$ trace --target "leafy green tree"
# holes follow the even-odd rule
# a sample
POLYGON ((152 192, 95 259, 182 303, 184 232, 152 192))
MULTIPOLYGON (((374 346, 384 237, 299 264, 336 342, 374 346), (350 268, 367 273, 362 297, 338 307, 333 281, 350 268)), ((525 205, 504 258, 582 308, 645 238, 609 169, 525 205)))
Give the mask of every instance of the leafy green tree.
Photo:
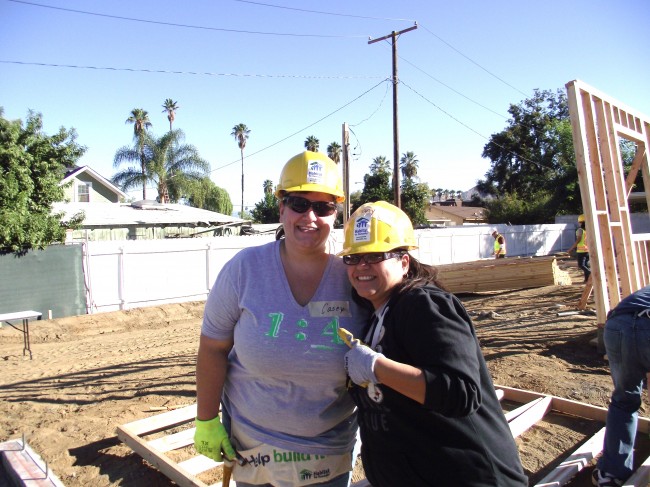
POLYGON ((200 180, 191 182, 188 186, 186 195, 189 205, 195 207, 221 213, 227 215, 231 215, 233 210, 233 205, 230 196, 226 190, 218 186, 208 177, 205 177, 200 180))
POLYGON ((130 123, 134 125, 134 138, 140 154, 141 174, 141 181, 143 193, 143 200, 146 200, 146 183, 147 179, 145 158, 144 153, 144 138, 147 131, 152 125, 146 110, 139 108, 134 108, 125 123, 130 123))
POLYGON ((417 177, 417 173, 419 161, 416 158, 415 152, 408 151, 401 156, 400 163, 400 169, 402 173, 404 179, 413 179, 417 177))
MULTIPOLYGON (((116 168, 124 163, 135 162, 144 159, 146 181, 150 181, 157 186, 158 198, 161 203, 177 202, 183 194, 189 182, 201 180, 209 170, 209 163, 200 157, 197 149, 192 145, 184 144, 184 134, 181 129, 168 132, 160 138, 148 133, 143 136, 143 144, 141 153, 137 148, 123 147, 116 152, 113 163, 116 168)), ((117 172, 112 178, 112 182, 125 191, 138 186, 141 178, 136 167, 131 166, 117 172)))
MULTIPOLYGON (((531 214, 525 223, 544 223, 551 220, 556 213, 574 213, 580 211, 581 205, 566 94, 563 90, 551 91, 535 90, 534 95, 517 105, 511 105, 509 109, 511 119, 504 130, 491 136, 490 141, 484 146, 483 156, 490 159, 492 164, 484 179, 478 182, 477 189, 499 199, 512 194, 511 201, 517 201, 520 195, 526 195, 527 199, 535 197, 547 202, 552 207, 550 212, 546 212, 551 219, 544 221, 539 220, 541 213, 531 214)), ((511 205, 514 209, 519 205, 511 205)))
POLYGON ((499 198, 488 200, 483 203, 488 212, 488 221, 491 223, 508 223, 514 225, 519 225, 530 224, 530 222, 547 221, 553 218, 555 212, 552 207, 550 201, 551 196, 547 192, 543 192, 522 197, 516 192, 506 194, 499 198))
POLYGON ((76 133, 73 129, 67 130, 61 127, 55 135, 50 136, 43 133, 42 115, 29 110, 24 126, 20 120, 11 121, 4 119, 2 107, 0 107, 0 209, 0 253, 14 253, 21 256, 31 249, 42 249, 52 243, 65 241, 66 228, 76 228, 83 219, 83 214, 77 214, 64 224, 61 223, 62 214, 52 214, 52 203, 64 200, 64 188, 59 185, 68 170, 74 167, 86 149, 76 143, 76 133))
POLYGON ((244 210, 244 155, 243 157, 245 147, 251 131, 245 124, 241 123, 234 126, 231 132, 231 136, 233 136, 237 142, 241 155, 241 210, 240 217, 243 218, 244 210))
POLYGON ((405 177, 401 186, 401 197, 402 209, 409 217, 414 227, 427 224, 426 211, 429 201, 430 189, 426 183, 418 183, 412 178, 405 177))
POLYGON ((352 201, 351 211, 353 211, 364 203, 380 201, 381 200, 391 202, 393 197, 391 179, 390 163, 385 156, 379 156, 374 158, 370 168, 370 173, 364 175, 364 187, 358 201, 352 201))
POLYGON ((312 135, 311 135, 307 137, 305 141, 304 146, 306 150, 314 152, 318 152, 319 146, 319 139, 312 135))
POLYGON ((277 200, 272 192, 265 192, 261 201, 255 204, 255 208, 251 211, 251 215, 254 222, 259 223, 279 223, 279 208, 277 200))
POLYGON ((169 131, 172 132, 172 125, 175 119, 175 115, 176 111, 180 108, 177 103, 177 102, 172 100, 171 98, 167 98, 162 106, 164 108, 162 112, 165 113, 166 111, 169 124, 169 131))
POLYGON ((328 157, 338 164, 340 162, 341 152, 341 146, 335 141, 329 144, 327 148, 327 153, 328 157))

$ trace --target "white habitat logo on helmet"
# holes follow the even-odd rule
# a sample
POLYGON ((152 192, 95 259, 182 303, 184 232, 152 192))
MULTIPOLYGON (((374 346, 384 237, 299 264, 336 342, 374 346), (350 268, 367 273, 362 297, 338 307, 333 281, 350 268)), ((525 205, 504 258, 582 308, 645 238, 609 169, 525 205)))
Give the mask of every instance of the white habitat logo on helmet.
POLYGON ((355 221, 353 241, 355 242, 370 242, 370 218, 365 215, 360 215, 355 221))
POLYGON ((325 171, 324 164, 320 161, 310 161, 308 166, 307 179, 307 183, 323 184, 325 171))

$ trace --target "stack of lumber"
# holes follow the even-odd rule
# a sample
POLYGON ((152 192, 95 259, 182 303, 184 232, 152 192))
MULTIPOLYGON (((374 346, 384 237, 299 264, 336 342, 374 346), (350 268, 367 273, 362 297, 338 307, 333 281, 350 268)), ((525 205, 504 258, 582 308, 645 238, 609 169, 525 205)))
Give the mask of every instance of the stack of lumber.
POLYGON ((453 293, 490 291, 516 289, 533 288, 554 285, 570 285, 572 282, 569 274, 558 267, 555 257, 541 257, 493 259, 462 263, 437 266, 439 273, 439 278, 448 291, 453 293))

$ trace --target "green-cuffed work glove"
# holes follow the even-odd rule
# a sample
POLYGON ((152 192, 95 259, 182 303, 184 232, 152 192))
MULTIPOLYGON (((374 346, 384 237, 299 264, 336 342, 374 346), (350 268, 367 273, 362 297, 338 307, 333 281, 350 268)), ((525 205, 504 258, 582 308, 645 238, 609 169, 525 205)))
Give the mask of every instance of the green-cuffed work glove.
POLYGON ((222 462, 224 456, 230 460, 234 460, 236 455, 224 426, 221 424, 219 416, 212 419, 204 421, 196 419, 196 429, 194 437, 194 443, 196 451, 201 454, 218 462, 222 462))

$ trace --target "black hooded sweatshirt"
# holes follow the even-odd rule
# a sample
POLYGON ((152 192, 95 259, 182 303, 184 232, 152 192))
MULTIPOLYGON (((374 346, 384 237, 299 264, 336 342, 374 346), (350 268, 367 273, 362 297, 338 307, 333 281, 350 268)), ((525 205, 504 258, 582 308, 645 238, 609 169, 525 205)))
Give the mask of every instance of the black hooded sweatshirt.
MULTIPOLYGON (((521 464, 517 447, 507 424, 470 318, 461 302, 453 295, 433 286, 425 286, 394 295, 389 301, 376 349, 390 359, 422 369, 426 380, 425 405, 420 404, 382 384, 365 388, 353 384, 350 392, 357 406, 362 443, 362 460, 367 479, 375 487, 419 486, 462 487, 526 487, 528 483, 521 464)), ((365 339, 371 345, 372 328, 365 339)))

